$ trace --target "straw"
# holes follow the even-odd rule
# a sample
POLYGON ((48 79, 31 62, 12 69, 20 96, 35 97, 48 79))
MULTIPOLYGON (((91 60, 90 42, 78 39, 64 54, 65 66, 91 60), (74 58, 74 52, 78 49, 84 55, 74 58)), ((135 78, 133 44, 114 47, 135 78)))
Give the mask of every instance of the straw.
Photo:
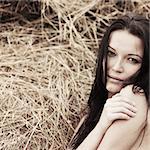
POLYGON ((96 56, 102 36, 111 21, 121 15, 131 10, 149 17, 149 2, 141 0, 126 1, 124 5, 115 0, 106 1, 94 0, 55 0, 27 1, 23 0, 19 1, 10 1, 0 1, 0 87, 0 149, 11 150, 46 150, 65 150, 79 121, 86 114, 87 103, 95 73, 96 56))

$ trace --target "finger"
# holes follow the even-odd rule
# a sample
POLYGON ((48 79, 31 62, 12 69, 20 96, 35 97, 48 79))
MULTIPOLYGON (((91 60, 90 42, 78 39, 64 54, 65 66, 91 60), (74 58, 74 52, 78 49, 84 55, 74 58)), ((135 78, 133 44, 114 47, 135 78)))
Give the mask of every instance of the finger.
POLYGON ((115 97, 122 96, 120 95, 122 94, 118 93, 114 95, 113 94, 112 98, 115 97))
POLYGON ((135 107, 136 106, 135 102, 134 102, 131 100, 127 98, 123 97, 121 100, 135 107))
POLYGON ((124 107, 129 110, 133 112, 137 112, 137 108, 134 106, 124 101, 121 101, 117 102, 119 101, 116 102, 111 104, 110 107, 113 107, 111 108, 116 107, 124 107))
POLYGON ((133 106, 133 103, 125 99, 120 100, 120 99, 117 98, 116 100, 111 100, 113 101, 110 100, 105 103, 105 107, 112 107, 123 106, 129 109, 130 110, 132 110, 134 112, 138 111, 137 110, 135 106, 134 104, 133 106))
POLYGON ((115 96, 117 97, 113 97, 107 100, 106 103, 110 103, 123 101, 131 105, 135 106, 135 102, 134 102, 127 98, 122 96, 115 96))
POLYGON ((122 113, 113 113, 115 114, 111 114, 110 118, 112 118, 110 119, 114 121, 117 120, 121 120, 119 119, 123 120, 121 119, 129 120, 131 117, 126 114, 122 113))
POLYGON ((124 107, 114 107, 116 108, 112 108, 111 111, 110 109, 111 113, 122 113, 127 115, 131 117, 135 117, 136 113, 124 107))

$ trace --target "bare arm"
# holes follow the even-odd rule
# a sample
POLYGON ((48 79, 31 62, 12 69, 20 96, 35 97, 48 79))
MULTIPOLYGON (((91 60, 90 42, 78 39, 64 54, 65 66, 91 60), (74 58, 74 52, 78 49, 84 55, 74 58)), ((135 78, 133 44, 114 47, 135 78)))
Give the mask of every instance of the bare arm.
POLYGON ((99 142, 103 137, 104 134, 107 129, 106 127, 106 129, 102 127, 100 122, 98 122, 96 126, 89 134, 85 139, 79 146, 77 149, 78 150, 96 150, 99 144, 99 142))
POLYGON ((107 130, 114 121, 120 119, 126 120, 130 119, 130 118, 135 116, 135 107, 133 103, 128 99, 122 96, 116 94, 115 96, 107 100, 107 102, 106 102, 102 113, 100 119, 95 127, 89 134, 85 139, 79 146, 77 149, 78 150, 95 150, 98 148, 99 144, 103 138, 107 130), (122 101, 120 100, 121 98, 122 100, 122 101), (123 112, 122 110, 123 108, 123 112))
POLYGON ((105 134, 97 150, 127 150, 131 149, 131 148, 138 137, 145 124, 146 121, 147 105, 146 99, 144 94, 134 94, 132 91, 132 87, 131 85, 126 87, 120 92, 121 94, 122 95, 127 97, 130 99, 135 102, 137 110, 138 110, 135 117, 133 117, 128 120, 115 120, 109 128, 105 134))
MULTIPOLYGON (((104 130, 99 123, 96 125, 96 126, 85 139, 79 146, 77 149, 78 150, 96 150, 99 144, 99 140, 102 139, 103 136, 105 132, 105 128, 104 130)), ((78 125, 77 128, 76 128, 74 133, 71 139, 71 141, 72 141, 74 137, 83 123, 87 116, 85 115, 81 120, 78 125)), ((67 150, 72 150, 71 146, 70 149, 68 146, 67 150)))

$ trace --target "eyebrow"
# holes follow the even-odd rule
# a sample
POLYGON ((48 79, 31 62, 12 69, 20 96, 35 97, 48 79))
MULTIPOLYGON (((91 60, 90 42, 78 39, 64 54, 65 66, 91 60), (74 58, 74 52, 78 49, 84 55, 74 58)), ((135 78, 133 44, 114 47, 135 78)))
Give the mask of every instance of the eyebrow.
MULTIPOLYGON (((130 56, 136 56, 140 58, 141 60, 142 58, 142 57, 136 54, 127 54, 130 56)), ((114 51, 118 51, 109 45, 108 47, 114 50, 114 51)))

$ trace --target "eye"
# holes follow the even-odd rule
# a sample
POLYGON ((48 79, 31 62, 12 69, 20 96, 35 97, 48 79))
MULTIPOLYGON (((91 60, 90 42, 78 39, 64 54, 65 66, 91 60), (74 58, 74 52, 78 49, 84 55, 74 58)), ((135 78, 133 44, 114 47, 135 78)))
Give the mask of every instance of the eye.
POLYGON ((134 58, 128 58, 128 61, 131 63, 136 64, 140 63, 140 61, 134 58))
POLYGON ((109 50, 108 51, 108 56, 111 57, 116 56, 116 55, 113 51, 109 50))

